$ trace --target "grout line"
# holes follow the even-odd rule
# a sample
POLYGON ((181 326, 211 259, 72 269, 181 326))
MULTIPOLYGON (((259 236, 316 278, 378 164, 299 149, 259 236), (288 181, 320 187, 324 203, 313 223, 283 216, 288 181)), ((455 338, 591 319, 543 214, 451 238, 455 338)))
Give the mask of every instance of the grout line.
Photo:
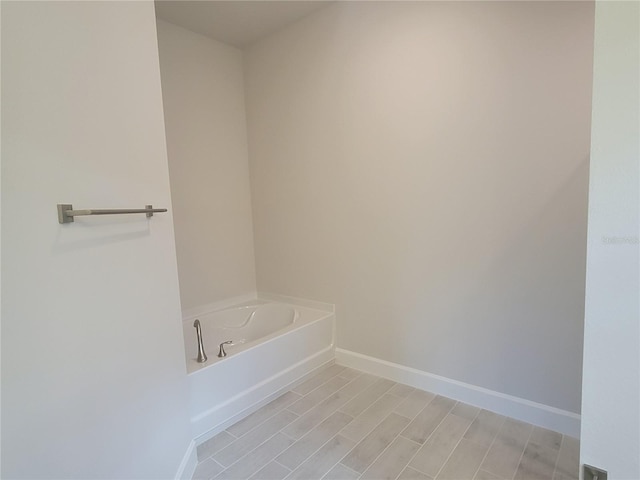
MULTIPOLYGON (((323 443, 315 450, 308 455, 293 469, 290 470, 294 471, 296 470, 305 463, 314 455, 320 451, 325 445, 336 437, 340 433, 338 432, 328 439, 323 443)), ((296 440, 296 443, 304 438, 319 426, 318 424, 311 429, 304 435, 298 440, 296 440)), ((353 421, 354 417, 343 427, 343 428, 350 424, 353 421)), ((296 444, 292 444, 289 448, 293 447, 296 444)), ((351 416, 346 414, 344 415, 351 416)), ((348 437, 343 437, 346 438, 348 437)))
MULTIPOLYGON (((343 434, 344 437, 356 442, 356 446, 358 444, 376 428, 392 413, 396 415, 400 416, 406 419, 411 423, 412 419, 399 414, 394 411, 395 408, 403 402, 399 402, 371 429, 367 431, 364 437, 357 441, 343 434)), ((379 395, 370 405, 357 415, 354 418, 354 420, 365 414, 369 409, 385 395, 388 394, 388 389, 379 395)), ((346 428, 348 424, 341 429, 338 433, 339 434, 346 428)), ((391 394, 389 394, 397 398, 398 397, 391 394)))
MULTIPOLYGON (((294 403, 305 397, 296 392, 294 392, 290 390, 290 391, 285 392, 280 396, 284 395, 289 392, 296 394, 300 396, 301 397, 296 400, 295 400, 290 404, 275 411, 272 415, 268 417, 262 422, 258 424, 251 429, 246 432, 242 435, 243 436, 237 437, 233 436, 235 435, 229 434, 236 438, 230 444, 219 450, 218 451, 218 452, 237 442, 239 439, 244 437, 258 428, 276 415, 286 410, 296 416, 292 421, 284 425, 276 432, 272 435, 270 436, 254 448, 227 467, 225 467, 218 462, 214 460, 212 456, 210 457, 213 460, 223 468, 223 471, 219 474, 217 475, 221 475, 227 469, 232 467, 237 463, 243 460, 244 459, 258 448, 268 441, 272 438, 279 433, 280 433, 288 438, 297 442, 299 439, 292 438, 292 437, 281 431, 290 425, 292 423, 299 419, 303 415, 298 415, 298 414, 289 410, 288 407, 294 403)), ((316 388, 319 388, 326 383, 337 376, 339 372, 332 376, 319 386, 316 388)), ((287 467, 283 465, 278 462, 275 463, 277 463, 285 468, 291 472, 291 470, 287 467)), ((343 388, 350 384, 353 380, 352 380, 340 388, 343 388)), ((275 458, 280 454, 276 455, 275 455, 272 461, 276 461, 275 458)), ((260 469, 256 470, 258 471, 252 473, 252 475, 259 471, 260 469)), ((308 434, 315 426, 307 432, 308 434)), ((305 461, 310 457, 308 457, 303 461, 305 461)), ((261 467, 262 469, 266 464, 261 467)), ((257 410, 255 411, 257 412, 261 409, 257 410)), ((318 375, 322 373, 321 371, 318 375)), ((287 450, 286 448, 283 452, 287 450)), ((216 453, 215 451, 212 455, 216 453)), ((313 378, 315 377, 310 377, 313 378)), ((260 407, 263 408, 265 407, 260 407)), ((226 432, 229 433, 231 432, 226 432)))
MULTIPOLYGON (((347 436, 342 433, 343 431, 351 422, 350 422, 337 432, 337 435, 341 435, 346 438, 356 443, 356 447, 360 443, 380 425, 391 413, 395 413, 393 411, 389 411, 384 417, 369 430, 366 433, 360 440, 356 440, 347 436)), ((367 408, 352 420, 352 422, 359 418, 363 414, 369 409, 367 408)), ((374 403, 378 401, 377 399, 374 403)), ((407 417, 402 417, 405 418, 407 417)))
POLYGON ((442 471, 455 451, 458 447, 461 442, 465 437, 466 434, 478 417, 482 409, 480 409, 476 414, 471 422, 458 441, 455 446, 451 451, 436 474, 433 478, 435 480, 442 471))
MULTIPOLYGON (((282 429, 286 428, 289 425, 298 419, 300 417, 296 417, 290 422, 286 424, 280 429, 267 438, 262 442, 244 455, 227 467, 224 467, 223 465, 216 461, 216 463, 220 464, 224 469, 219 475, 220 475, 226 470, 232 467, 236 464, 244 459, 258 448, 270 440, 278 434, 287 435, 283 433, 282 434, 282 429)), ((252 475, 254 474, 266 465, 267 464, 265 464, 257 470, 252 473, 252 475)), ((280 413, 285 409, 281 409, 276 413, 280 413)), ((226 448, 230 445, 234 443, 235 443, 235 441, 224 447, 226 448)), ((251 431, 253 431, 253 429, 251 430, 244 435, 246 435, 251 431)), ((275 455, 273 459, 275 460, 275 455)), ((289 438, 292 438, 290 437, 286 436, 289 438)))
MULTIPOLYGON (((360 475, 361 478, 366 472, 375 462, 389 447, 397 438, 401 436, 402 432, 413 422, 413 419, 409 419, 403 416, 396 413, 392 410, 385 415, 382 420, 376 424, 374 428, 367 433, 364 438, 357 442, 355 446, 344 456, 342 458, 338 463, 341 463, 344 458, 348 455, 369 435, 387 418, 392 414, 400 416, 409 420, 409 423, 391 440, 378 456, 369 463, 364 470, 360 475)), ((423 408, 416 416, 416 417, 436 398, 434 395, 434 398, 426 404, 423 408)), ((380 395, 378 399, 371 404, 372 405, 380 399, 383 395, 387 394, 390 389, 388 389, 380 395)), ((364 414, 369 407, 360 413, 364 414)), ((405 468, 413 458, 413 455, 405 467, 405 468)), ((402 403, 403 402, 399 402, 396 406, 402 403)), ((399 474, 399 476, 402 472, 402 469, 399 474)), ((404 435, 403 438, 407 438, 404 435)), ((417 441, 413 443, 418 443, 417 441)), ((417 455, 417 450, 416 453, 417 455)))
MULTIPOLYGON (((458 403, 461 403, 456 401, 454 405, 445 416, 434 429, 429 436, 425 440, 421 447, 411 458, 407 464, 408 467, 415 457, 420 451, 424 445, 426 445, 429 440, 435 433, 442 424, 449 414, 450 416, 453 410, 458 403)), ((449 458, 464 436, 466 432, 470 427, 477 417, 480 411, 480 409, 473 418, 467 428, 463 433, 460 439, 445 460, 443 464, 437 473, 433 478, 435 479, 449 459, 449 458)), ((431 476, 415 467, 410 467, 415 470, 425 475, 431 479, 431 476)))
MULTIPOLYGON (((196 465, 198 465, 211 458, 215 461, 215 459, 213 459, 213 455, 214 455, 225 448, 232 443, 234 443, 237 438, 238 437, 234 437, 234 439, 228 444, 210 453, 207 457, 200 459, 197 454, 197 446, 196 449, 196 458, 197 460, 196 465)), ((215 438, 215 435, 214 437, 211 438, 215 438)), ((216 463, 218 463, 217 460, 216 463)))
POLYGON ((340 464, 341 466, 350 471, 360 476, 361 474, 355 470, 351 468, 346 465, 345 465, 340 462, 339 461, 336 465, 340 464))
MULTIPOLYGON (((399 432, 385 447, 376 458, 373 459, 366 467, 362 473, 361 476, 363 476, 374 463, 388 450, 393 442, 399 437, 401 432, 399 432)), ((390 416, 393 412, 390 412, 383 420, 383 421, 390 416)), ((402 432, 404 429, 403 427, 402 432)))
MULTIPOLYGON (((434 394, 433 398, 428 401, 419 412, 412 417, 408 417, 400 414, 395 410, 409 400, 410 395, 408 396, 395 407, 394 408, 393 412, 406 418, 409 418, 412 422, 430 403, 435 399, 437 395, 434 394)), ((416 388, 415 391, 422 391, 428 393, 432 393, 425 390, 421 390, 416 388)))
MULTIPOLYGON (((286 410, 295 415, 300 416, 294 412, 288 411, 288 407, 297 400, 295 400, 290 404, 286 405, 275 411, 269 416, 259 423, 243 434, 238 437, 227 430, 236 424, 241 422, 250 416, 260 411, 273 402, 277 400, 288 393, 294 393, 296 392, 286 391, 281 395, 246 417, 231 425, 230 425, 223 431, 235 438, 229 445, 233 443, 239 439, 244 437, 253 431, 261 426, 269 420, 280 413, 286 410)), ((222 448, 226 448, 227 446, 222 448)), ((219 451, 223 449, 217 450, 219 451)))
MULTIPOLYGON (((344 385, 328 395, 310 408, 302 414, 298 414, 295 412, 290 412, 298 415, 298 419, 306 415, 326 401, 334 395, 341 391, 356 381, 360 377, 355 377, 354 379, 350 380, 344 385)), ((341 408, 352 400, 356 395, 349 397, 344 403, 336 408, 327 415, 323 417, 316 423, 312 426, 309 429, 301 438, 307 435, 310 431, 314 429, 320 424, 332 415, 337 412, 341 408)), ((349 416, 351 415, 341 412, 349 416)))
POLYGON ((565 435, 562 435, 560 445, 558 449, 558 454, 554 465, 554 469, 552 475, 552 479, 556 477, 557 467, 560 460, 560 456, 562 451, 562 447, 565 442, 565 435))
MULTIPOLYGON (((294 441, 295 442, 299 441, 293 437, 289 435, 283 431, 285 427, 278 432, 279 433, 280 433, 286 437, 294 441)), ((293 420, 294 422, 298 419, 296 418, 297 419, 293 420)), ((287 427, 289 425, 288 423, 287 427)), ((300 418, 299 416, 298 418, 300 418)), ((292 421, 291 423, 293 423, 292 421)))
POLYGON ((518 471, 523 458, 523 457, 534 431, 534 427, 533 424, 529 435, 526 442, 525 443, 523 450, 514 473, 512 476, 511 480, 514 480, 516 475, 518 471))
MULTIPOLYGON (((294 393, 296 393, 301 396, 301 399, 305 397, 325 384, 336 377, 340 376, 340 372, 348 367, 344 367, 344 368, 330 377, 313 389, 305 394, 302 394, 294 390, 290 390, 294 393)), ((330 367, 331 368, 337 364, 333 364, 326 369, 319 373, 315 376, 311 377, 304 382, 297 386, 296 388, 327 371, 330 367)))
MULTIPOLYGON (((356 441, 348 437, 340 434, 348 425, 354 421, 363 414, 375 403, 384 395, 388 392, 389 389, 393 387, 393 384, 390 388, 381 393, 375 401, 371 403, 371 405, 364 410, 358 415, 355 417, 340 430, 332 437, 329 441, 339 435, 340 435, 347 439, 355 442, 355 445, 333 465, 330 467, 329 471, 337 465, 337 464, 342 462, 354 449, 358 447, 358 445, 386 419, 394 411, 389 411, 386 416, 385 416, 360 440, 356 441)), ((365 468, 365 470, 372 464, 370 464, 365 468)), ((363 472, 359 475, 361 476, 365 473, 363 472)), ((388 448, 388 444, 384 449, 388 448)), ((398 382, 394 382, 395 385, 398 382)), ((354 398, 360 394, 353 397, 354 398)), ((399 435, 399 434, 395 436, 397 437, 399 435)), ((383 377, 378 377, 381 378, 383 377)), ((349 469, 352 470, 354 469, 349 469)), ((360 472, 355 472, 358 473, 360 472)))
POLYGON ((274 459, 270 460, 273 462, 284 468, 290 472, 294 471, 293 470, 277 461, 275 457, 274 459))
MULTIPOLYGON (((238 459, 227 467, 226 467, 218 462, 217 463, 223 467, 223 471, 220 472, 216 477, 220 475, 240 462, 244 460, 253 452, 271 439, 280 432, 278 431, 266 439, 254 448, 238 459)), ((267 464, 265 464, 256 470, 249 475, 250 477, 266 465, 267 464)))
MULTIPOLYGON (((307 431, 301 438, 305 436, 311 431, 332 415, 338 412, 342 413, 353 418, 350 422, 349 422, 339 431, 336 433, 338 434, 352 421, 360 415, 354 417, 346 412, 340 411, 340 407, 341 408, 350 402, 363 392, 359 392, 359 393, 350 397, 341 405, 322 418, 307 431)), ((314 408, 318 407, 322 403, 328 399, 333 395, 344 389, 357 379, 354 379, 346 384, 342 387, 331 394, 302 415, 300 417, 307 414, 314 408)), ((381 397, 387 392, 385 391, 379 396, 381 397)), ((350 440, 352 440, 347 437, 344 437, 350 440)))
POLYGON ((483 464, 492 448, 494 444, 506 421, 506 417, 503 419, 501 424, 493 438, 492 441, 489 446, 477 468, 472 477, 474 480, 476 476, 481 469, 483 464))
MULTIPOLYGON (((339 412, 351 418, 351 420, 344 425, 338 432, 328 439, 321 445, 315 450, 305 457, 294 469, 289 469, 292 471, 296 470, 310 459, 314 455, 324 447, 327 443, 333 439, 338 435, 339 435, 343 428, 344 428, 352 422, 358 417, 353 417, 343 412, 339 412)), ((314 430, 323 422, 332 415, 340 410, 336 409, 327 416, 321 420, 307 431, 304 435, 299 438, 301 439, 296 439, 292 437, 281 431, 281 433, 289 438, 293 439, 297 443, 308 435, 314 430)), ((330 396, 345 388, 357 379, 359 377, 355 377, 354 379, 350 381, 338 390, 332 394, 330 396)), ((282 453, 295 445, 295 443, 289 447, 280 453, 282 453)), ((358 395, 356 394, 348 400, 345 404, 358 395)), ((331 467, 331 468, 335 467, 335 464, 331 467)), ((301 416, 297 418, 301 418, 301 416)), ((348 438, 349 437, 343 437, 348 438)), ((295 421, 298 419, 294 420, 295 421)), ((282 427, 285 428, 287 427, 282 427)), ((284 467, 287 468, 289 467, 284 467)))
POLYGON ((211 460, 216 464, 222 468, 222 470, 211 479, 214 479, 218 477, 224 473, 226 469, 224 466, 211 457, 211 460))

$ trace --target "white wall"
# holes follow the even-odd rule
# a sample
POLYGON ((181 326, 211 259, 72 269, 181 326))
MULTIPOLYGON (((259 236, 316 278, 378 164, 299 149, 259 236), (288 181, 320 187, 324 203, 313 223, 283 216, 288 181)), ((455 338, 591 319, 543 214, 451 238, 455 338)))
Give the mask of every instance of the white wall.
POLYGON ((594 65, 592 146, 589 202, 583 393, 582 409, 581 462, 608 470, 610 479, 640 479, 640 260, 638 239, 640 235, 640 177, 639 172, 640 140, 640 5, 636 2, 597 2, 595 13, 595 52, 594 65))
POLYGON ((2 478, 173 478, 190 442, 185 369, 181 338, 180 309, 153 2, 2 2, 2 478), (148 220, 145 216, 78 218, 74 224, 59 225, 56 213, 56 203, 72 203, 77 208, 141 208, 147 203, 171 209, 148 220))
POLYGON ((245 110, 242 54, 239 50, 169 23, 158 20, 158 35, 166 128, 181 296, 183 309, 192 309, 231 297, 247 294, 256 290, 245 110))
POLYGON ((346 2, 333 5, 250 47, 244 56, 258 290, 337 303, 339 347, 574 412, 580 412, 580 398, 593 23, 593 4, 581 2, 346 2))

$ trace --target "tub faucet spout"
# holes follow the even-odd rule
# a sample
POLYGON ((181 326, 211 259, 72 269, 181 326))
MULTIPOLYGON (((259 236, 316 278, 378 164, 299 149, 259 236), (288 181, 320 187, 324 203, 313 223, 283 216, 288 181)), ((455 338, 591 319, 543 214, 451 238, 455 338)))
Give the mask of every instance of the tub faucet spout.
POLYGON ((205 363, 208 359, 205 352, 202 338, 202 334, 200 320, 196 319, 193 325, 196 329, 197 340, 198 346, 198 352, 197 363, 205 363))

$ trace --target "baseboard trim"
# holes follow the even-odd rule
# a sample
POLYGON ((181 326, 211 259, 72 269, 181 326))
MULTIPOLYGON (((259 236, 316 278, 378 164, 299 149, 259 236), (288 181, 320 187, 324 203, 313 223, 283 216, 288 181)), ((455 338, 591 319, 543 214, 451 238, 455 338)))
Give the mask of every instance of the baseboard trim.
POLYGON ((186 452, 183 457, 175 477, 175 480, 191 480, 195 471, 197 464, 197 455, 196 444, 194 440, 191 440, 186 452))
POLYGON ((578 414, 521 398, 469 384, 444 377, 413 368, 372 357, 344 349, 336 348, 336 363, 441 395, 513 418, 556 431, 576 438, 580 437, 580 415, 578 414))

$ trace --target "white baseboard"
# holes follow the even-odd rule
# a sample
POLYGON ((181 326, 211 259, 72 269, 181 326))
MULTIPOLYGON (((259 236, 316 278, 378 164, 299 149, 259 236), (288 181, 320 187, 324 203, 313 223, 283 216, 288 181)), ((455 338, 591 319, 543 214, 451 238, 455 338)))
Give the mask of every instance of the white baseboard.
POLYGON ((176 474, 175 480, 191 480, 195 471, 197 464, 197 456, 196 443, 192 439, 183 458, 176 474))
POLYGON ((336 363, 405 384, 482 408, 503 415, 565 434, 576 438, 580 437, 580 415, 578 414, 535 402, 462 382, 354 352, 336 348, 336 363))

